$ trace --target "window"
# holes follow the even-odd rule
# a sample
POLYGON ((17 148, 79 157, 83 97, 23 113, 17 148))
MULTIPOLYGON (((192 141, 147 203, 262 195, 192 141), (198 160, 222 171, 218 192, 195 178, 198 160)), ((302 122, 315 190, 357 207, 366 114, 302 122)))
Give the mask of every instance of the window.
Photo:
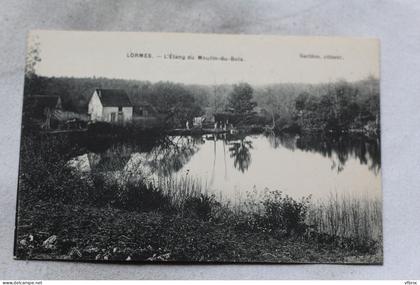
POLYGON ((122 112, 123 109, 122 106, 119 106, 118 109, 119 112, 122 112))

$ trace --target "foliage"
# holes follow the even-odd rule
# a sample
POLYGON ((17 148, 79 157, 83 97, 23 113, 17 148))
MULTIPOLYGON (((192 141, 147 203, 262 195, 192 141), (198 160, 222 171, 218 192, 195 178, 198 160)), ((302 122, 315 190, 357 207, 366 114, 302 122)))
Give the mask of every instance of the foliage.
POLYGON ((154 210, 171 210, 170 198, 159 189, 142 181, 134 182, 127 181, 122 185, 109 178, 106 173, 102 173, 93 170, 87 174, 81 173, 68 162, 77 152, 77 145, 72 144, 67 136, 49 136, 41 135, 37 136, 24 134, 22 138, 21 156, 19 186, 20 201, 26 205, 41 200, 77 204, 88 204, 96 206, 103 206, 110 205, 131 210, 145 211, 154 210))
POLYGON ((278 133, 286 131, 296 132, 300 130, 306 131, 341 132, 364 132, 374 137, 378 137, 379 129, 379 81, 372 76, 363 80, 356 82, 337 81, 339 82, 312 85, 310 84, 275 84, 255 89, 255 98, 259 107, 263 108, 267 113, 267 117, 271 119, 274 131, 278 133))
POLYGON ((158 210, 166 212, 173 210, 170 197, 164 194, 162 190, 149 183, 145 183, 144 180, 136 183, 128 183, 125 185, 120 186, 122 189, 117 190, 119 198, 116 206, 123 209, 139 211, 147 211, 158 210))
POLYGON ((306 223, 310 225, 313 230, 312 235, 318 239, 320 238, 325 239, 325 235, 330 238, 333 237, 337 241, 345 242, 345 246, 349 246, 365 252, 375 251, 377 245, 382 243, 382 206, 380 200, 376 198, 358 198, 335 194, 330 195, 329 199, 325 201, 319 201, 310 205, 309 212, 306 223))
POLYGON ((188 215, 192 216, 204 221, 209 221, 212 217, 212 209, 220 204, 216 200, 214 195, 209 195, 201 194, 198 196, 192 196, 187 198, 184 202, 184 212, 188 215))
POLYGON ((138 125, 134 120, 133 122, 128 122, 123 125, 113 124, 106 122, 97 122, 88 124, 88 135, 93 138, 102 137, 114 137, 122 140, 126 139, 126 140, 139 138, 143 138, 146 133, 148 137, 154 137, 159 136, 162 130, 160 125, 156 125, 153 129, 143 127, 138 125))
POLYGON ((203 93, 207 92, 207 89, 199 87, 194 87, 168 82, 158 82, 153 84, 149 82, 130 80, 99 78, 73 78, 63 77, 59 78, 38 76, 34 76, 25 78, 25 96, 36 94, 55 95, 60 95, 62 100, 64 109, 81 113, 86 113, 89 100, 93 92, 97 88, 102 88, 125 89, 134 105, 135 104, 147 102, 151 104, 156 111, 158 117, 169 127, 179 127, 185 125, 186 120, 191 120, 195 116, 201 115, 203 112, 202 108, 208 104, 207 100, 203 93))
POLYGON ((19 193, 23 202, 35 201, 41 199, 50 199, 58 202, 81 201, 87 200, 90 187, 88 181, 80 179, 79 174, 75 172, 72 168, 68 166, 67 161, 75 151, 77 147, 73 146, 66 137, 46 137, 43 135, 32 135, 28 136, 24 132, 22 136, 20 158, 19 193))
POLYGON ((252 102, 253 96, 253 88, 249 84, 245 83, 239 83, 241 84, 234 85, 233 89, 229 96, 228 101, 228 108, 235 113, 242 114, 246 114, 251 112, 257 104, 253 100, 252 102))
MULTIPOLYGON (((315 84, 273 84, 253 87, 246 83, 242 83, 234 85, 215 85, 211 86, 178 84, 169 82, 161 82, 153 83, 145 81, 101 78, 59 78, 39 76, 35 74, 25 77, 25 96, 32 94, 61 95, 64 109, 86 114, 88 102, 94 88, 111 88, 124 89, 134 104, 148 102, 155 108, 159 118, 158 122, 168 128, 184 127, 187 120, 205 113, 210 114, 220 114, 227 111, 235 117, 229 118, 229 122, 245 125, 254 124, 271 126, 275 132, 307 130, 340 131, 354 131, 365 132, 373 136, 378 136, 379 128, 379 81, 372 77, 356 82, 348 82, 342 81, 331 83, 315 84)), ((226 113, 221 121, 226 121, 226 113)))
POLYGON ((31 207, 21 208, 18 218, 22 226, 17 228, 16 256, 21 259, 52 259, 63 260, 74 259, 104 261, 149 261, 162 262, 168 261, 187 262, 234 262, 324 262, 329 263, 340 262, 361 263, 368 262, 381 263, 382 259, 381 252, 369 253, 316 241, 291 238, 274 238, 271 233, 265 232, 238 231, 232 225, 232 220, 204 221, 190 217, 156 212, 134 212, 107 207, 77 206, 40 201, 31 207), (55 241, 48 249, 43 244, 50 236, 55 236, 55 241))
POLYGON ((294 233, 301 236, 305 230, 305 221, 311 197, 303 198, 299 201, 294 200, 289 196, 283 196, 282 191, 269 191, 262 202, 264 209, 264 215, 262 219, 264 224, 269 228, 273 230, 284 230, 288 236, 294 233))
POLYGON ((152 91, 146 98, 157 110, 159 114, 164 116, 165 125, 169 127, 179 127, 184 126, 186 121, 191 120, 196 116, 201 115, 202 113, 201 107, 196 103, 193 94, 186 88, 182 85, 168 82, 159 82, 155 84, 154 83, 152 91))
POLYGON ((312 129, 338 131, 362 130, 364 127, 372 122, 376 124, 376 130, 379 129, 378 121, 379 115, 379 94, 372 88, 369 94, 362 94, 360 88, 354 85, 343 81, 330 85, 321 96, 315 96, 305 92, 301 93, 296 99, 295 106, 298 124, 304 129, 312 129))
POLYGON ((255 231, 261 231, 271 233, 276 236, 302 236, 305 231, 307 226, 306 223, 307 214, 311 200, 311 197, 305 197, 299 200, 295 200, 289 196, 285 195, 280 191, 276 190, 266 190, 262 197, 258 196, 255 188, 253 192, 249 193, 246 201, 244 202, 242 211, 244 219, 238 224, 239 228, 251 229, 255 231))
POLYGON ((28 41, 28 50, 27 54, 26 59, 25 78, 32 78, 37 75, 35 73, 35 68, 38 63, 41 62, 40 51, 40 45, 39 38, 37 37, 30 37, 28 41))

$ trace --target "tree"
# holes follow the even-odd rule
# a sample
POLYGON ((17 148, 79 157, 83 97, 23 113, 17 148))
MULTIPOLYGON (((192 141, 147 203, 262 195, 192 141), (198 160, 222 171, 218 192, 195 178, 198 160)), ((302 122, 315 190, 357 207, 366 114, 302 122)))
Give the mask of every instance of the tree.
POLYGON ((35 74, 35 67, 39 61, 40 62, 41 62, 40 53, 40 45, 39 38, 35 37, 30 39, 28 43, 28 49, 26 57, 26 64, 25 73, 26 77, 30 78, 34 76, 35 74))
POLYGON ((297 111, 304 111, 306 107, 306 104, 310 95, 308 92, 303 92, 299 94, 295 101, 295 107, 297 111))
POLYGON ((213 95, 211 100, 210 98, 211 106, 213 113, 216 113, 224 111, 226 108, 226 96, 223 96, 224 92, 226 92, 224 86, 218 85, 214 85, 213 88, 213 95))
MULTIPOLYGON (((35 94, 33 92, 38 86, 39 82, 39 76, 35 73, 36 65, 41 62, 40 53, 40 45, 39 38, 35 36, 36 37, 31 36, 28 41, 28 48, 26 56, 25 76, 24 93, 24 97, 31 94, 35 94)), ((24 109, 28 106, 24 105, 24 109)))
POLYGON ((168 82, 158 82, 153 87, 152 92, 145 98, 155 107, 159 114, 163 115, 163 119, 165 123, 166 127, 179 127, 184 126, 187 120, 191 120, 202 113, 201 107, 196 103, 193 94, 184 85, 168 82))
POLYGON ((251 112, 257 104, 253 100, 252 102, 253 96, 253 88, 249 84, 245 83, 241 83, 234 86, 234 87, 228 98, 228 106, 234 113, 241 114, 246 114, 251 112))

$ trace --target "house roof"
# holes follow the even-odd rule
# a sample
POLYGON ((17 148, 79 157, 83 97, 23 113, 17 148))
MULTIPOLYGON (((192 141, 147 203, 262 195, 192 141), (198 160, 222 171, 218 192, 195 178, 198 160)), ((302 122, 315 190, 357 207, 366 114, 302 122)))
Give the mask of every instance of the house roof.
POLYGON ((96 91, 103 106, 106 107, 131 107, 133 106, 127 94, 124 90, 118 89, 96 89, 96 91))

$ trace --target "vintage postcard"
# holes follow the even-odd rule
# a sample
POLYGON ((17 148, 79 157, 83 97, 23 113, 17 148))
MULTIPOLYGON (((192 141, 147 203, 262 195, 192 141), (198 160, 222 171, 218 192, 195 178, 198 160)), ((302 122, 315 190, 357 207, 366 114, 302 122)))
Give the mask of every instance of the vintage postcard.
POLYGON ((136 262, 322 263, 381 264, 383 256, 379 88, 379 41, 374 39, 314 37, 280 37, 276 36, 114 32, 34 31, 29 34, 24 89, 14 258, 21 259, 136 262))

